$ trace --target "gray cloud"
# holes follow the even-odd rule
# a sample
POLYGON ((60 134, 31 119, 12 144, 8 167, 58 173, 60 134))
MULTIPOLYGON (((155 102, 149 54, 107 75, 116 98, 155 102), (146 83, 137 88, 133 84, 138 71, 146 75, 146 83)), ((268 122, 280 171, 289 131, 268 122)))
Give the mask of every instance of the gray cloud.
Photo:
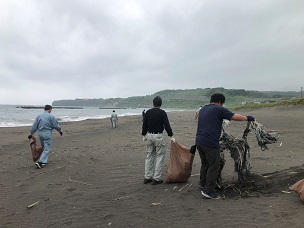
POLYGON ((198 1, 141 1, 137 0, 99 1, 41 1, 37 0, 25 1, 12 0, 0 2, 0 104, 44 104, 60 99, 125 97, 151 94, 164 89, 184 89, 214 87, 237 88, 256 90, 299 90, 303 86, 304 38, 304 2, 293 0, 289 1, 281 0, 198 1))

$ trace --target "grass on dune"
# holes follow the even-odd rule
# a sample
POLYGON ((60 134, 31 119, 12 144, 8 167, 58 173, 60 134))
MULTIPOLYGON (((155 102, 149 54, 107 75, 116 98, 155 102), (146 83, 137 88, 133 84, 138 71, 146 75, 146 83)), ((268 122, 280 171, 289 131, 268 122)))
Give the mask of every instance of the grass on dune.
POLYGON ((257 103, 244 105, 237 107, 232 108, 235 110, 253 109, 256 109, 270 107, 290 106, 299 106, 304 105, 304 98, 291 98, 291 99, 279 101, 272 102, 266 103, 257 103))

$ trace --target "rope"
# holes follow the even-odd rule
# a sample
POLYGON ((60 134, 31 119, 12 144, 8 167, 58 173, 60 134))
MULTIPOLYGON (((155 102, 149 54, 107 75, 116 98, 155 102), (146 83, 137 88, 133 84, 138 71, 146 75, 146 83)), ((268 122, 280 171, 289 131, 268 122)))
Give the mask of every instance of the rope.
POLYGON ((257 138, 258 144, 261 148, 262 151, 268 150, 269 149, 267 145, 268 144, 276 143, 279 138, 278 133, 276 132, 270 132, 272 133, 267 132, 263 129, 263 125, 255 121, 253 122, 251 122, 251 128, 255 130, 256 140, 257 138))
POLYGON ((224 151, 229 149, 230 154, 234 161, 235 170, 238 174, 238 181, 241 183, 247 182, 250 178, 251 174, 250 169, 251 169, 249 160, 250 156, 250 147, 247 140, 248 135, 253 128, 255 131, 256 138, 261 149, 263 151, 268 148, 266 144, 276 143, 278 139, 278 133, 269 133, 264 130, 262 125, 255 121, 253 122, 248 122, 243 134, 242 138, 236 138, 231 135, 226 133, 223 128, 223 133, 220 139, 221 153, 221 162, 225 164, 224 155, 224 151))

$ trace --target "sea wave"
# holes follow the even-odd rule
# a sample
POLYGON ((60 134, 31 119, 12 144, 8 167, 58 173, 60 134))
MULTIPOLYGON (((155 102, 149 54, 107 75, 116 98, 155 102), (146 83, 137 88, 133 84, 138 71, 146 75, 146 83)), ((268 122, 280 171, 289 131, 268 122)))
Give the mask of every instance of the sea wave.
MULTIPOLYGON (((0 127, 16 127, 31 126, 33 123, 36 117, 42 110, 32 109, 24 110, 16 109, 15 106, 6 106, 0 105, 0 127)), ((112 114, 112 110, 105 110, 94 108, 84 108, 86 109, 74 110, 63 110, 65 109, 54 110, 54 115, 59 123, 62 122, 77 122, 92 119, 103 119, 110 118, 111 114, 112 114)), ((139 108, 135 109, 117 109, 116 112, 118 115, 118 117, 130 116, 141 115, 143 109, 139 108)), ((177 111, 182 111, 180 110, 166 110, 166 112, 177 111)))
POLYGON ((110 117, 109 115, 103 115, 101 116, 86 116, 72 117, 66 116, 58 117, 56 118, 58 122, 77 122, 86 120, 91 119, 104 119, 110 117))
POLYGON ((0 125, 0 127, 17 127, 30 126, 33 124, 31 123, 26 123, 10 122, 1 122, 0 125))

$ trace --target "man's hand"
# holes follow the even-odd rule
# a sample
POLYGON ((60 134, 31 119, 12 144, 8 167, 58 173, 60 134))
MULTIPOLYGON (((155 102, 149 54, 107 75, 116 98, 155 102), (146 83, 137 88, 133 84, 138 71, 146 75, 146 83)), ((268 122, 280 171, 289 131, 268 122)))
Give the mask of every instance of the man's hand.
POLYGON ((63 134, 61 131, 60 133, 61 137, 63 134))
POLYGON ((30 135, 28 135, 28 139, 31 139, 33 137, 30 133, 30 135))
POLYGON ((143 142, 147 141, 147 137, 145 136, 143 136, 143 142))
POLYGON ((247 121, 255 121, 255 118, 252 116, 247 116, 247 121))
POLYGON ((171 137, 170 136, 170 140, 173 142, 175 142, 175 138, 171 137))

